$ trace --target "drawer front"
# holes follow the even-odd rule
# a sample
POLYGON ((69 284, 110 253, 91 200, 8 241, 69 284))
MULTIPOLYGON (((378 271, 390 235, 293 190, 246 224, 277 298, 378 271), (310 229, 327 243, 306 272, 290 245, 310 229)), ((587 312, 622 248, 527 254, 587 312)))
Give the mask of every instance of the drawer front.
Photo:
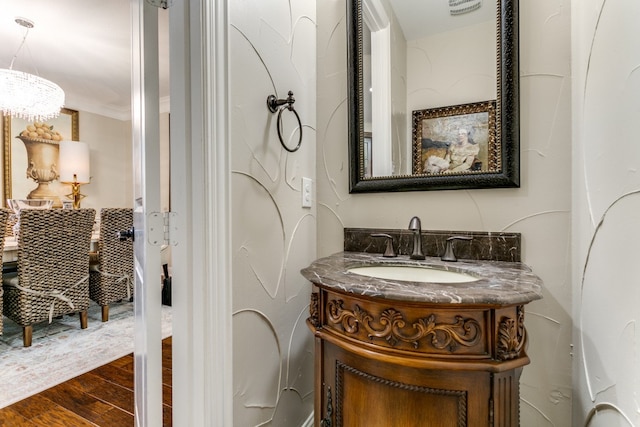
POLYGON ((415 305, 392 301, 376 302, 322 290, 321 304, 322 309, 321 326, 347 338, 380 347, 406 352, 443 357, 490 358, 490 340, 487 332, 490 315, 490 309, 443 308, 415 305))

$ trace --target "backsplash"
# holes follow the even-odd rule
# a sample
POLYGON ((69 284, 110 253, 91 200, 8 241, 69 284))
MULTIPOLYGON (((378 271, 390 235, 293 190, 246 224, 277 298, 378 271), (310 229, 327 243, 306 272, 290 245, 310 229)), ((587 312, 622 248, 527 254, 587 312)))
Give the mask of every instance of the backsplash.
MULTIPOLYGON (((468 241, 459 240, 454 242, 455 253, 458 259, 470 259, 515 262, 521 262, 521 233, 497 232, 422 230, 422 247, 424 255, 439 257, 444 253, 447 238, 453 236, 469 236, 473 239, 468 241)), ((383 233, 392 235, 394 247, 398 255, 407 255, 411 253, 413 242, 412 232, 408 230, 394 229, 350 228, 344 228, 344 250, 354 252, 383 253, 385 249, 386 239, 378 237, 370 237, 375 233, 383 233)))

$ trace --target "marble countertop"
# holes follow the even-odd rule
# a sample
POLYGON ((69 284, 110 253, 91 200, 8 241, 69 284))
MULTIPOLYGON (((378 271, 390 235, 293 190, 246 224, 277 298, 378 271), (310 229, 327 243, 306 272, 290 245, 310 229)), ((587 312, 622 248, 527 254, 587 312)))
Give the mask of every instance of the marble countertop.
POLYGON ((378 254, 359 252, 341 252, 316 260, 309 266, 301 270, 301 274, 309 281, 332 290, 370 297, 392 300, 453 304, 506 305, 527 303, 542 298, 542 280, 532 272, 528 266, 519 262, 459 260, 454 262, 441 261, 439 257, 429 257, 421 261, 412 260, 406 255, 393 258, 385 258, 378 254), (468 274, 479 280, 460 283, 436 283, 414 282, 374 278, 349 272, 350 268, 371 265, 397 265, 420 266, 468 274))

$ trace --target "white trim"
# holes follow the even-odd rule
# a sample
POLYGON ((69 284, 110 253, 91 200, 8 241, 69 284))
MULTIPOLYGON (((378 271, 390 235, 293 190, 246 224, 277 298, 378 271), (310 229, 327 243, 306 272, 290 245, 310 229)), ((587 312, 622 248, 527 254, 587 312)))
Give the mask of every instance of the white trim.
POLYGON ((212 231, 209 236, 209 272, 213 289, 212 304, 207 307, 213 326, 208 344, 207 354, 212 360, 208 378, 210 382, 209 409, 208 419, 212 425, 233 426, 233 393, 232 299, 231 188, 231 167, 229 119, 229 80, 228 23, 227 0, 212 0, 208 15, 210 19, 206 26, 211 44, 205 52, 208 62, 206 75, 210 80, 210 91, 206 92, 209 96, 205 103, 209 108, 205 109, 211 119, 209 123, 210 165, 208 182, 214 186, 209 189, 214 195, 209 207, 213 213, 209 223, 212 231))
POLYGON ((104 105, 106 104, 97 104, 94 102, 78 98, 68 97, 65 103, 65 107, 77 110, 79 111, 91 113, 110 118, 123 121, 127 120, 131 120, 131 116, 132 112, 130 107, 120 108, 104 105))
MULTIPOLYGON (((119 108, 102 104, 97 104, 92 101, 80 99, 81 98, 67 98, 65 105, 65 107, 106 117, 118 120, 125 121, 131 120, 131 116, 132 112, 130 107, 123 108, 119 108)), ((170 112, 170 96, 160 97, 160 113, 166 113, 170 112)))
POLYGON ((173 424, 181 426, 231 426, 233 403, 232 378, 231 286, 230 197, 229 181, 230 173, 228 126, 228 89, 227 0, 186 0, 173 3, 170 16, 171 94, 171 141, 178 141, 171 144, 171 189, 172 211, 177 214, 178 244, 172 248, 173 279, 176 284, 173 288, 173 424))
POLYGON ((362 2, 363 16, 365 22, 372 32, 377 31, 389 26, 390 21, 385 9, 381 2, 378 0, 365 0, 362 2))
POLYGON ((392 131, 391 120, 392 116, 391 99, 391 57, 390 53, 391 45, 390 20, 382 3, 378 0, 363 0, 362 5, 364 22, 371 32, 371 87, 375 89, 371 94, 371 117, 372 149, 371 153, 372 163, 372 176, 388 176, 393 174, 392 137, 392 131))
POLYGON ((301 427, 313 427, 314 421, 314 412, 312 411, 308 418, 305 421, 302 425, 301 427))
POLYGON ((372 172, 373 176, 388 176, 393 174, 391 113, 391 75, 390 38, 390 25, 371 32, 371 79, 373 91, 371 95, 372 103, 372 172))
POLYGON ((156 283, 160 268, 160 247, 151 245, 147 237, 147 214, 160 209, 159 167, 160 161, 158 141, 159 137, 158 52, 158 10, 142 0, 133 0, 131 5, 132 51, 132 125, 134 194, 134 265, 135 269, 134 332, 134 374, 135 426, 148 427, 162 425, 162 379, 161 310, 160 287, 149 285, 156 283))

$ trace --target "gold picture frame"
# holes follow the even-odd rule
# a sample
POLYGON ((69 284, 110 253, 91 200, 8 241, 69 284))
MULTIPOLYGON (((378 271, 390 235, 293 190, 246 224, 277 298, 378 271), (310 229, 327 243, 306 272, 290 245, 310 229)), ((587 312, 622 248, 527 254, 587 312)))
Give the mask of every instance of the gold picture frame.
POLYGON ((500 152, 501 148, 495 134, 496 122, 496 101, 486 101, 476 103, 413 111, 413 174, 425 176, 440 176, 490 174, 500 172, 502 168, 500 152))
MULTIPOLYGON (((3 205, 7 205, 5 200, 13 198, 27 198, 28 189, 34 187, 34 181, 26 176, 25 172, 28 167, 26 149, 22 141, 16 137, 32 122, 22 119, 4 115, 3 120, 3 205)), ((65 140, 79 141, 79 115, 78 111, 62 107, 59 117, 45 121, 62 135, 65 140)), ((58 186, 61 184, 57 181, 51 184, 58 186)))

